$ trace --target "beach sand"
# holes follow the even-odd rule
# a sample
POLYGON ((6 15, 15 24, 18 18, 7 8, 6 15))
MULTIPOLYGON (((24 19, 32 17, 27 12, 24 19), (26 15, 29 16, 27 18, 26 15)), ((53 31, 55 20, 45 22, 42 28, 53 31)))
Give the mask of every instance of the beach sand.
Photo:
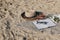
POLYGON ((56 14, 60 13, 60 0, 0 0, 0 40, 26 40, 24 39, 31 40, 59 40, 60 38, 60 24, 59 26, 60 22, 57 26, 53 27, 40 30, 37 29, 31 21, 27 21, 21 17, 21 14, 27 10, 31 10, 32 9, 38 11, 40 11, 46 14, 47 16, 47 14, 51 14, 58 13, 56 14))

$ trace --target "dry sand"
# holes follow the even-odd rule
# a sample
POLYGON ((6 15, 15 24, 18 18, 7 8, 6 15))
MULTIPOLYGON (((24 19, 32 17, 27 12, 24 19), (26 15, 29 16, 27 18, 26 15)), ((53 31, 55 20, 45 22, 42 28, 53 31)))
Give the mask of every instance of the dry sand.
POLYGON ((60 25, 59 24, 55 27, 43 29, 41 30, 36 29, 36 28, 32 23, 31 21, 27 21, 25 20, 21 17, 21 13, 27 10, 34 9, 32 10, 40 11, 46 14, 51 14, 49 13, 53 14, 56 13, 60 13, 60 0, 0 0, 0 40, 21 40, 25 39, 25 36, 27 40, 60 40, 60 25))

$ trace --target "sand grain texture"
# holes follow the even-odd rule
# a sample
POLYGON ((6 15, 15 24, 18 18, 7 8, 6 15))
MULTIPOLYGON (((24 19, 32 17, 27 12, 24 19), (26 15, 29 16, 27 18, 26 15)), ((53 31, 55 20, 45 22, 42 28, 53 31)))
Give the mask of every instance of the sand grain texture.
POLYGON ((0 40, 23 40, 25 36, 27 40, 59 40, 60 38, 60 25, 59 24, 55 27, 44 29, 40 30, 36 29, 34 25, 33 25, 31 21, 27 21, 25 20, 21 17, 21 13, 27 10, 34 9, 34 10, 43 12, 47 14, 48 14, 52 13, 50 14, 55 13, 60 13, 60 0, 0 0, 0 40))

